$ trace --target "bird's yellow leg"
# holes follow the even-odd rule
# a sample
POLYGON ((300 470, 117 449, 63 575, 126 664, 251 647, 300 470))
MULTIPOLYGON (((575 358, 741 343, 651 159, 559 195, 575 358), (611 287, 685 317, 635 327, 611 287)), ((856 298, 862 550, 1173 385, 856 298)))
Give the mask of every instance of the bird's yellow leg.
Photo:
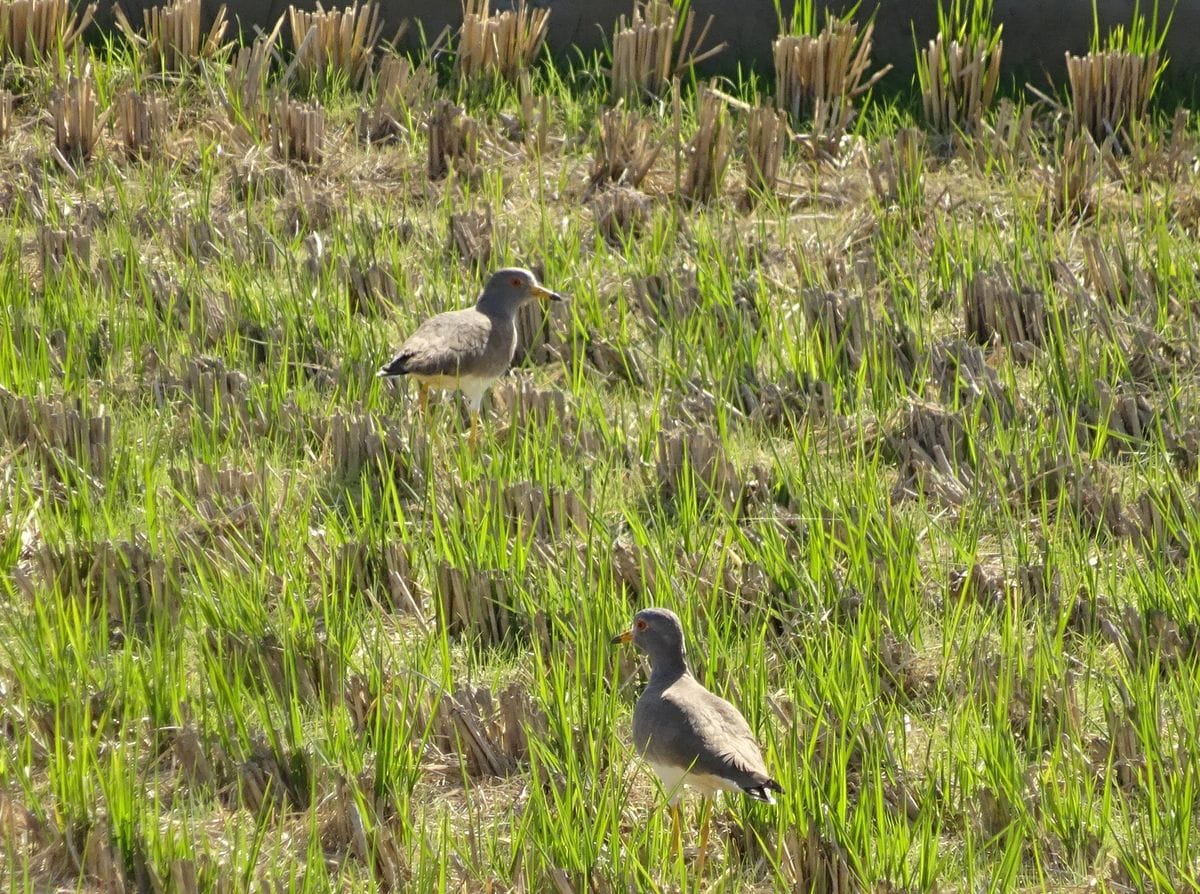
POLYGON ((418 398, 419 408, 423 416, 428 414, 428 385, 422 382, 418 384, 418 398))
POLYGON ((680 808, 678 804, 671 804, 670 809, 672 820, 673 833, 672 831, 673 852, 678 855, 682 849, 682 820, 680 808))
POLYGON ((479 414, 475 412, 471 412, 470 417, 470 429, 469 442, 472 447, 476 447, 478 444, 480 432, 479 414))
POLYGON ((708 799, 703 799, 700 806, 701 818, 701 825, 699 835, 698 853, 696 867, 696 875, 698 879, 703 876, 708 844, 710 812, 708 799))

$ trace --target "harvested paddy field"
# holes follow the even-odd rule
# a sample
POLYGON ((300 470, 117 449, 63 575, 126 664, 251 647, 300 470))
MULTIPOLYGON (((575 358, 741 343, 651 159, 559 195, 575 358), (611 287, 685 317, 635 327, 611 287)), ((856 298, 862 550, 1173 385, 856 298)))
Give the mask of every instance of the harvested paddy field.
POLYGON ((540 51, 538 12, 470 15, 464 31, 413 57, 389 51, 370 8, 282 19, 277 32, 231 45, 232 31, 197 29, 199 4, 184 2, 88 46, 74 39, 62 6, 34 0, 59 37, 27 55, 0 15, 0 273, 0 880, 15 891, 1189 891, 1200 885, 1200 481, 1199 132, 1183 100, 1150 101, 1161 62, 1150 43, 1120 37, 1079 61, 1059 93, 996 83, 986 22, 931 48, 911 97, 874 91, 869 28, 840 24, 780 38, 776 79, 698 81, 689 67, 718 41, 657 5, 626 21, 609 57, 554 64, 540 51), (742 710, 782 791, 773 807, 734 794, 715 799, 705 870, 698 871, 696 798, 677 851, 663 794, 633 748, 629 716, 648 671, 639 653, 609 645, 647 605, 680 615, 695 677, 742 710), (414 383, 375 376, 422 319, 472 304, 492 270, 524 266, 571 301, 523 308, 513 369, 493 385, 474 441, 461 395, 436 395, 423 414, 414 383), (814 87, 814 64, 838 75, 814 87))

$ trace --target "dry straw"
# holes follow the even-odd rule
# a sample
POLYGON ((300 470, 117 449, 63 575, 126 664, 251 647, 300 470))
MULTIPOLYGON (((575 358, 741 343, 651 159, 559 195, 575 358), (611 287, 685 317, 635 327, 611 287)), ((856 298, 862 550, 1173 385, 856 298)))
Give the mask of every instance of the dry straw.
POLYGON ((999 80, 1003 41, 992 42, 986 37, 969 38, 962 43, 940 32, 922 53, 917 67, 921 85, 925 120, 929 127, 942 134, 957 130, 973 135, 982 132, 983 113, 991 106, 999 80))
POLYGON ((11 131, 13 107, 13 94, 6 90, 0 90, 0 141, 6 140, 11 131))
POLYGON ((450 246, 465 262, 479 270, 491 264, 494 257, 495 237, 495 229, 492 210, 488 204, 476 211, 465 211, 450 215, 450 246))
POLYGON ((440 100, 435 105, 428 119, 428 143, 427 172, 430 180, 438 180, 448 176, 453 161, 460 160, 472 166, 477 155, 478 137, 476 124, 463 113, 462 109, 445 100, 440 100))
POLYGON ((784 34, 773 45, 776 80, 776 106, 788 114, 793 124, 810 121, 810 134, 825 141, 837 142, 855 119, 854 101, 873 86, 892 66, 887 66, 868 77, 873 36, 873 23, 860 30, 856 22, 831 19, 818 35, 784 34))
POLYGON ((119 5, 114 7, 114 14, 119 28, 132 44, 141 48, 145 57, 154 69, 163 72, 184 72, 190 70, 201 60, 211 58, 224 48, 222 41, 229 26, 224 4, 218 8, 212 25, 206 33, 201 28, 201 0, 177 0, 170 5, 143 8, 144 36, 138 33, 119 5))
POLYGON ((530 9, 524 0, 518 0, 515 9, 492 14, 490 10, 490 0, 467 0, 457 53, 457 75, 466 84, 482 78, 498 77, 508 83, 515 83, 521 74, 526 71, 539 51, 545 39, 550 13, 549 9, 530 9))
POLYGON ((381 142, 396 139, 406 128, 406 123, 411 119, 413 110, 424 98, 429 96, 436 82, 433 74, 424 63, 415 65, 406 57, 390 54, 381 59, 377 76, 373 105, 359 111, 357 127, 359 138, 368 143, 381 142))
POLYGON ((1159 56, 1157 52, 1142 55, 1120 50, 1109 50, 1080 57, 1067 53, 1066 60, 1071 99, 1070 103, 1072 122, 1077 131, 1086 131, 1098 142, 1127 130, 1132 123, 1144 120, 1159 72, 1159 56))
POLYGON ((84 8, 81 15, 77 15, 70 0, 0 0, 0 60, 10 59, 29 66, 54 58, 61 52, 65 54, 90 24, 97 7, 94 3, 84 8))
POLYGON ((650 210, 650 200, 645 194, 627 187, 617 187, 600 193, 591 203, 592 213, 597 231, 608 244, 619 247, 628 240, 637 236, 649 220, 650 210))
POLYGON ((718 196, 723 178, 730 159, 730 126, 724 100, 711 90, 702 89, 699 94, 696 132, 686 149, 687 166, 682 183, 682 195, 689 201, 698 203, 710 201, 718 196))
POLYGON ((923 179, 925 160, 925 133, 915 128, 906 128, 897 132, 894 138, 880 139, 877 160, 868 170, 874 192, 882 204, 912 211, 917 210, 924 202, 923 179))
POLYGON ((95 83, 89 63, 78 76, 73 72, 68 75, 66 82, 56 89, 50 104, 50 114, 55 132, 54 147, 59 161, 68 165, 91 159, 99 143, 103 122, 100 115, 95 83))
POLYGON ((650 0, 646 3, 635 0, 630 20, 620 16, 614 35, 611 74, 611 95, 614 100, 634 100, 646 95, 659 96, 668 88, 672 78, 725 49, 725 42, 700 52, 713 20, 711 15, 693 42, 695 15, 690 9, 686 14, 682 30, 676 41, 677 21, 675 6, 666 0, 650 0))
POLYGON ((275 44, 284 22, 281 18, 270 33, 258 37, 251 45, 240 47, 231 60, 227 75, 227 82, 233 97, 226 96, 224 100, 228 111, 235 122, 239 114, 244 123, 252 125, 254 120, 264 121, 267 115, 266 96, 267 81, 272 60, 276 56, 275 44))
POLYGON ((355 88, 362 84, 370 69, 375 48, 383 29, 379 8, 375 3, 353 4, 343 9, 325 9, 318 1, 315 11, 309 12, 289 5, 287 15, 295 52, 294 69, 306 84, 320 84, 332 72, 342 73, 355 88))
POLYGON ((661 151, 662 142, 654 137, 651 121, 636 116, 620 108, 605 110, 600 119, 599 138, 590 178, 592 189, 609 183, 634 187, 638 187, 648 174, 661 151))
POLYGON ((1002 99, 992 122, 982 126, 982 138, 972 142, 971 148, 977 165, 982 169, 994 164, 1008 168, 1030 155, 1033 143, 1032 107, 1018 108, 1011 100, 1002 99))
POLYGON ((1052 194, 1048 210, 1054 219, 1076 219, 1090 216, 1095 207, 1095 190, 1098 184, 1101 171, 1100 153, 1095 143, 1087 132, 1066 138, 1057 166, 1050 175, 1052 194))
POLYGON ((159 97, 144 98, 134 89, 118 95, 116 106, 116 128, 127 157, 134 159, 148 158, 158 149, 167 121, 167 102, 159 97))
POLYGON ((750 111, 747 122, 747 136, 745 166, 747 194, 752 197, 773 192, 777 186, 779 172, 788 138, 788 130, 785 116, 777 110, 769 108, 755 108, 750 111))
POLYGON ((927 125, 936 132, 946 135, 956 131, 972 136, 982 134, 984 112, 991 107, 999 80, 1002 49, 1001 26, 993 24, 994 0, 938 0, 938 34, 917 57, 917 72, 923 100, 924 117, 927 125))
POLYGON ((62 271, 70 260, 78 269, 88 269, 90 264, 92 241, 89 233, 74 228, 65 230, 43 225, 39 230, 38 240, 43 274, 62 271))
POLYGON ((1090 50, 1087 56, 1079 57, 1067 52, 1066 60, 1071 99, 1070 103, 1072 122, 1076 134, 1086 130, 1098 144, 1110 137, 1124 141, 1132 127, 1145 119, 1150 102, 1166 64, 1163 60, 1163 46, 1173 13, 1160 26, 1157 0, 1149 19, 1141 13, 1140 3, 1135 0, 1130 27, 1118 26, 1110 31, 1101 46, 1099 19, 1095 18, 1090 50))
POLYGON ((281 161, 313 166, 319 164, 323 160, 325 125, 325 112, 318 103, 303 103, 294 101, 285 95, 276 101, 272 116, 271 129, 272 148, 277 158, 281 161))

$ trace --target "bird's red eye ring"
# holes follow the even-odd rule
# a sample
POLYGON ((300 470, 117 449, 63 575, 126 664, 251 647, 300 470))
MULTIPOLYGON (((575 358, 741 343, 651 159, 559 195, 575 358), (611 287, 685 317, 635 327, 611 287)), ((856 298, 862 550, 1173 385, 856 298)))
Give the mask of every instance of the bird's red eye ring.
POLYGON ((521 286, 521 279, 518 277, 513 277, 510 281, 513 286, 521 286))
POLYGON ((635 625, 638 630, 645 630, 647 627, 647 622, 643 620, 638 620, 635 625))

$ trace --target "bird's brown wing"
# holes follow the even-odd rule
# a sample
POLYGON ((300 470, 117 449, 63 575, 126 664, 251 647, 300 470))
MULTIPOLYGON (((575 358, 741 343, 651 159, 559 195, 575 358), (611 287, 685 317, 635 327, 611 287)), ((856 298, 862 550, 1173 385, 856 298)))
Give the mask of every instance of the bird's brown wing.
POLYGON ((472 308, 464 310, 442 313, 427 320, 403 343, 392 360, 381 369, 383 375, 414 374, 428 376, 453 376, 468 374, 487 361, 489 349, 492 345, 492 320, 472 308))
POLYGON ((685 676, 666 689, 654 702, 643 726, 646 756, 650 760, 688 768, 695 772, 727 779, 745 790, 775 787, 763 760, 760 749, 745 719, 731 704, 710 692, 689 676, 685 676))

